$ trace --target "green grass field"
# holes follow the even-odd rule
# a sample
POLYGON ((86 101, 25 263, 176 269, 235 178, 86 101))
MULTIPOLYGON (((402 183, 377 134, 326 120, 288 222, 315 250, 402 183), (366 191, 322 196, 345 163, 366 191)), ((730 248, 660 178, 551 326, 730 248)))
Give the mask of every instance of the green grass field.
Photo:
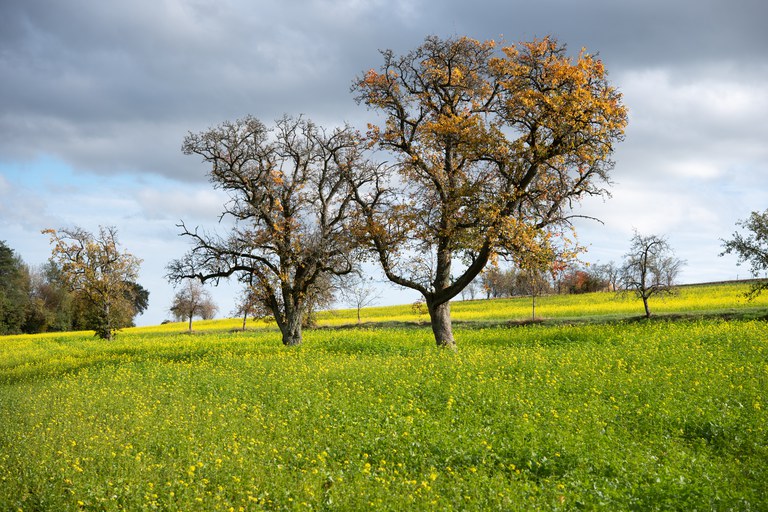
POLYGON ((768 451, 768 296, 748 304, 738 296, 745 284, 684 287, 680 295, 651 303, 660 320, 640 322, 641 302, 608 294, 541 298, 536 313, 549 320, 541 324, 506 325, 530 317, 530 299, 455 303, 457 352, 435 349, 428 324, 407 306, 364 310, 362 326, 338 326, 357 322, 354 310, 322 314, 318 322, 326 328, 307 330, 303 346, 285 349, 275 328, 252 322, 248 332, 230 332, 240 321, 195 322, 196 335, 182 334, 183 324, 127 329, 109 344, 84 333, 0 337, 0 510, 489 510, 768 510, 768 451))

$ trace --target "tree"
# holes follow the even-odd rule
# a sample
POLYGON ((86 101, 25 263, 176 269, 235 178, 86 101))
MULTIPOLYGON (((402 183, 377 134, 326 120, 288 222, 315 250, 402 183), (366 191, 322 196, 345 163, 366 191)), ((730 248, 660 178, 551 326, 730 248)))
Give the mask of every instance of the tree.
POLYGON ((67 331, 72 329, 72 296, 61 279, 61 273, 55 264, 49 262, 37 268, 31 268, 29 273, 30 277, 30 288, 29 293, 30 305, 23 331, 27 333, 35 333, 53 331, 67 331))
MULTIPOLYGON (((137 282, 129 281, 125 283, 125 292, 126 307, 120 308, 120 315, 117 320, 118 325, 129 327, 135 326, 134 318, 142 313, 148 308, 149 295, 149 291, 137 282)), ((86 301, 86 316, 93 316, 93 312, 87 306, 88 303, 86 301)))
POLYGON ((530 267, 522 270, 518 277, 520 281, 518 285, 520 289, 526 290, 531 297, 531 319, 536 321, 536 299, 544 294, 545 292, 550 291, 550 286, 547 277, 547 269, 542 267, 530 267))
POLYGON ((619 289, 621 278, 621 268, 613 261, 609 261, 608 263, 595 265, 595 275, 605 282, 610 290, 615 291, 619 289))
POLYGON ((330 275, 343 275, 352 271, 356 243, 349 227, 352 196, 349 183, 365 164, 362 145, 357 134, 349 126, 327 131, 302 118, 283 117, 271 131, 253 116, 185 137, 183 153, 202 155, 203 161, 211 165, 209 176, 214 187, 229 192, 231 199, 221 216, 234 218, 234 228, 226 238, 190 230, 181 222, 182 235, 191 239, 194 248, 183 257, 168 264, 168 276, 173 282, 194 277, 204 282, 236 275, 242 279, 251 276, 260 301, 273 313, 285 345, 297 345, 302 341, 302 325, 323 293, 324 279, 330 275))
POLYGON ((462 300, 475 300, 477 294, 481 286, 478 282, 478 279, 475 279, 468 284, 461 292, 462 300))
POLYGON ((593 267, 593 269, 583 268, 576 268, 571 270, 564 275, 561 284, 567 294, 578 294, 595 292, 603 290, 607 288, 610 284, 602 277, 602 273, 598 267, 593 267))
POLYGON ((480 275, 481 285, 486 294, 486 299, 497 298, 505 296, 510 296, 511 292, 514 288, 514 283, 516 276, 513 270, 504 271, 494 264, 485 268, 480 275))
POLYGON ((357 273, 353 273, 343 280, 340 286, 341 297, 344 302, 351 307, 356 309, 357 315, 357 323, 361 324, 361 309, 372 305, 381 298, 380 294, 372 284, 370 280, 367 280, 357 273))
POLYGON ((245 331, 247 326, 247 320, 249 316, 255 320, 258 319, 267 322, 274 320, 273 314, 260 299, 260 295, 259 290, 253 287, 246 287, 241 293, 240 297, 235 306, 235 310, 233 311, 233 315, 238 316, 242 316, 243 320, 242 326, 242 330, 245 331))
POLYGON ((548 274, 553 277, 567 267, 567 262, 575 257, 579 247, 575 246, 572 250, 564 247, 556 247, 553 241, 553 233, 544 231, 531 238, 526 242, 527 248, 523 246, 518 247, 516 251, 510 251, 512 257, 520 271, 518 277, 523 279, 524 284, 517 287, 527 290, 531 296, 532 310, 532 320, 536 320, 536 297, 542 295, 549 287, 548 274))
POLYGON ((566 225, 575 215, 571 209, 583 196, 605 195, 614 143, 622 139, 627 116, 620 94, 608 83, 601 60, 583 51, 575 59, 566 55, 566 48, 550 38, 499 48, 493 41, 479 42, 465 37, 443 40, 432 35, 417 49, 400 58, 389 50, 382 52, 384 63, 380 71, 370 70, 356 80, 353 86, 357 101, 384 115, 382 126, 370 124, 367 137, 371 145, 392 155, 394 163, 373 168, 355 186, 363 239, 391 282, 420 292, 426 301, 437 346, 454 347, 449 301, 461 292, 501 250, 516 253, 529 249, 542 232, 566 225), (461 275, 452 274, 456 260, 463 262, 461 275))
POLYGON ((203 320, 213 320, 218 312, 218 306, 212 302, 203 305, 200 311, 200 318, 203 320))
POLYGON ((638 298, 642 299, 645 311, 645 315, 648 319, 651 315, 648 303, 650 297, 657 295, 670 294, 674 292, 674 285, 680 270, 685 263, 684 260, 676 258, 666 238, 655 235, 642 235, 635 231, 631 244, 630 250, 625 256, 625 260, 621 272, 621 281, 625 289, 634 291, 638 298))
POLYGON ((243 316, 242 330, 246 331, 248 315, 255 319, 271 315, 259 298, 260 294, 253 286, 253 276, 250 274, 243 279, 244 287, 236 303, 235 308, 232 314, 236 316, 243 316))
POLYGON ((10 334, 22 332, 30 303, 29 297, 30 281, 29 270, 18 255, 2 241, 0 241, 0 334, 10 334))
POLYGON ((502 297, 505 293, 506 288, 505 283, 508 272, 506 273, 500 269, 497 265, 490 265, 484 269, 480 274, 480 283, 485 293, 485 298, 488 299, 502 297))
POLYGON ((178 320, 188 319, 189 325, 188 330, 192 333, 192 321, 195 316, 205 319, 213 318, 218 308, 215 304, 209 292, 203 288, 199 282, 188 280, 185 284, 174 296, 170 311, 175 317, 178 320))
POLYGON ((337 275, 335 280, 332 274, 328 273, 322 273, 308 292, 306 302, 306 313, 302 325, 303 328, 317 327, 317 314, 319 311, 331 309, 335 301, 335 295, 338 290, 338 279, 349 274, 337 275))
POLYGON ((51 260, 43 264, 40 270, 41 275, 39 282, 40 286, 37 290, 39 297, 44 301, 45 309, 51 313, 50 320, 48 324, 49 330, 60 331, 67 331, 73 329, 73 308, 74 296, 69 290, 61 268, 51 260))
POLYGON ((134 285, 138 275, 141 260, 126 251, 120 251, 116 227, 100 227, 96 236, 78 227, 57 230, 49 229, 42 231, 50 236, 50 241, 53 246, 51 261, 60 268, 64 282, 88 307, 87 326, 93 329, 99 338, 111 340, 117 330, 127 325, 125 320, 135 308, 134 285))
POLYGON ((149 304, 149 291, 147 290, 140 284, 135 282, 128 282, 129 292, 126 297, 127 299, 132 300, 132 308, 131 323, 134 317, 143 313, 147 308, 149 304))
MULTIPOLYGON (((738 264, 749 262, 751 266, 750 270, 753 277, 758 278, 761 272, 765 273, 768 269, 768 208, 763 212, 752 211, 748 219, 737 221, 736 225, 748 231, 747 236, 735 231, 731 240, 722 240, 724 249, 722 255, 735 253, 738 258, 738 264)), ((754 282, 746 295, 749 300, 755 299, 763 290, 768 289, 768 280, 762 279, 754 282)))

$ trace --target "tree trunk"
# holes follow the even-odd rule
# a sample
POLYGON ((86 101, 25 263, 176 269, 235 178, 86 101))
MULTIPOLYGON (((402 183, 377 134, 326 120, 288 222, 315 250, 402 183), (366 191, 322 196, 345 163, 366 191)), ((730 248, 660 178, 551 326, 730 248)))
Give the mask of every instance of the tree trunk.
POLYGON ((431 326, 434 334, 437 346, 443 348, 455 349, 456 347, 452 332, 452 325, 450 315, 450 302, 446 302, 436 305, 429 302, 427 304, 431 322, 431 326))
POLYGON ((248 314, 246 309, 246 312, 244 313, 243 320, 242 329, 244 332, 246 331, 247 319, 248 314))
POLYGON ((646 318, 650 318, 651 314, 648 303, 648 297, 644 295, 643 294, 642 298, 645 310, 645 314, 646 318))
POLYGON ((189 316, 189 321, 188 328, 189 332, 192 332, 192 326, 193 316, 191 313, 189 316))
POLYGON ((104 336, 107 341, 112 341, 113 337, 112 329, 112 325, 110 316, 111 310, 109 301, 106 301, 104 305, 104 313, 105 329, 104 336))
POLYGON ((282 341, 285 346, 293 346, 300 345, 302 341, 302 319, 303 315, 298 311, 293 311, 289 314, 286 314, 286 321, 280 327, 282 335, 282 341))

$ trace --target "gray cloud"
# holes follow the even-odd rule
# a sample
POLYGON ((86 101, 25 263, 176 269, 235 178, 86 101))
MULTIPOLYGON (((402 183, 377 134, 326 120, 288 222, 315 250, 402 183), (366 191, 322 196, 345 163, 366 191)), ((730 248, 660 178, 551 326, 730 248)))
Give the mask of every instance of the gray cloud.
MULTIPOLYGON (((36 0, 8 0, 0 8, 0 72, 4 78, 0 86, 0 150, 1 160, 24 159, 47 153, 80 168, 99 173, 150 172, 187 180, 200 180, 177 150, 185 132, 249 113, 270 120, 284 113, 303 113, 327 123, 362 119, 367 114, 353 103, 348 85, 362 70, 381 64, 377 49, 390 47, 401 53, 414 47, 428 34, 466 34, 483 39, 501 36, 512 42, 552 33, 575 49, 584 46, 603 55, 614 75, 628 70, 689 68, 712 62, 754 68, 755 61, 765 64, 768 36, 761 24, 768 16, 768 3, 739 1, 735 7, 719 1, 626 3, 595 0, 588 2, 554 1, 531 3, 491 1, 472 4, 471 8, 464 2, 324 0, 278 2, 150 0, 122 3, 80 0, 65 3, 36 0)), ((762 69, 756 81, 765 86, 766 69, 762 69)))

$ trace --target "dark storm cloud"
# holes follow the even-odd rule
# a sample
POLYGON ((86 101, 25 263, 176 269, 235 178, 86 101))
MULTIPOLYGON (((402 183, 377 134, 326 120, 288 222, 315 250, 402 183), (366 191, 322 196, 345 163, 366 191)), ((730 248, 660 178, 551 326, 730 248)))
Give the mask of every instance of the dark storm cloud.
POLYGON ((684 2, 549 1, 539 2, 388 1, 338 0, 253 2, 243 1, 137 1, 133 2, 6 0, 0 10, 0 161, 30 159, 44 154, 63 160, 77 169, 104 174, 116 172, 152 172, 189 181, 203 178, 198 166, 178 151, 184 133, 250 113, 268 121, 285 113, 304 113, 325 123, 364 119, 365 110, 355 105, 348 88, 353 78, 363 70, 380 64, 379 48, 390 48, 402 53, 416 46, 428 34, 465 34, 482 39, 504 37, 509 43, 552 33, 576 51, 583 45, 603 55, 614 78, 634 69, 695 69, 721 63, 758 74, 758 82, 764 83, 768 37, 761 25, 768 16, 765 2, 688 1, 684 2))
POLYGON ((348 89, 352 76, 341 64, 347 60, 343 54, 346 44, 340 43, 345 25, 353 33, 365 28, 365 23, 353 24, 368 11, 355 12, 354 5, 340 13, 334 5, 318 2, 307 8, 290 2, 255 8, 252 3, 134 2, 123 5, 94 1, 43 4, 32 2, 4 3, 2 39, 0 101, 0 158, 28 158, 45 152, 96 172, 137 171, 182 174, 178 148, 186 130, 201 129, 220 120, 252 113, 270 119, 287 111, 316 112, 344 117, 338 105, 342 97, 351 106, 348 89))
POLYGON ((735 59, 748 63, 756 59, 765 63, 765 50, 768 46, 768 33, 762 28, 768 15, 768 4, 759 0, 728 2, 720 0, 685 1, 653 0, 638 2, 607 0, 546 0, 535 2, 513 2, 499 0, 491 2, 481 2, 479 8, 468 9, 459 1, 451 1, 440 11, 447 13, 430 26, 441 32, 449 31, 448 21, 461 33, 466 32, 478 37, 495 37, 498 33, 513 42, 552 34, 575 50, 583 46, 604 56, 614 70, 623 70, 627 68, 688 65, 720 60, 731 61, 735 59))

